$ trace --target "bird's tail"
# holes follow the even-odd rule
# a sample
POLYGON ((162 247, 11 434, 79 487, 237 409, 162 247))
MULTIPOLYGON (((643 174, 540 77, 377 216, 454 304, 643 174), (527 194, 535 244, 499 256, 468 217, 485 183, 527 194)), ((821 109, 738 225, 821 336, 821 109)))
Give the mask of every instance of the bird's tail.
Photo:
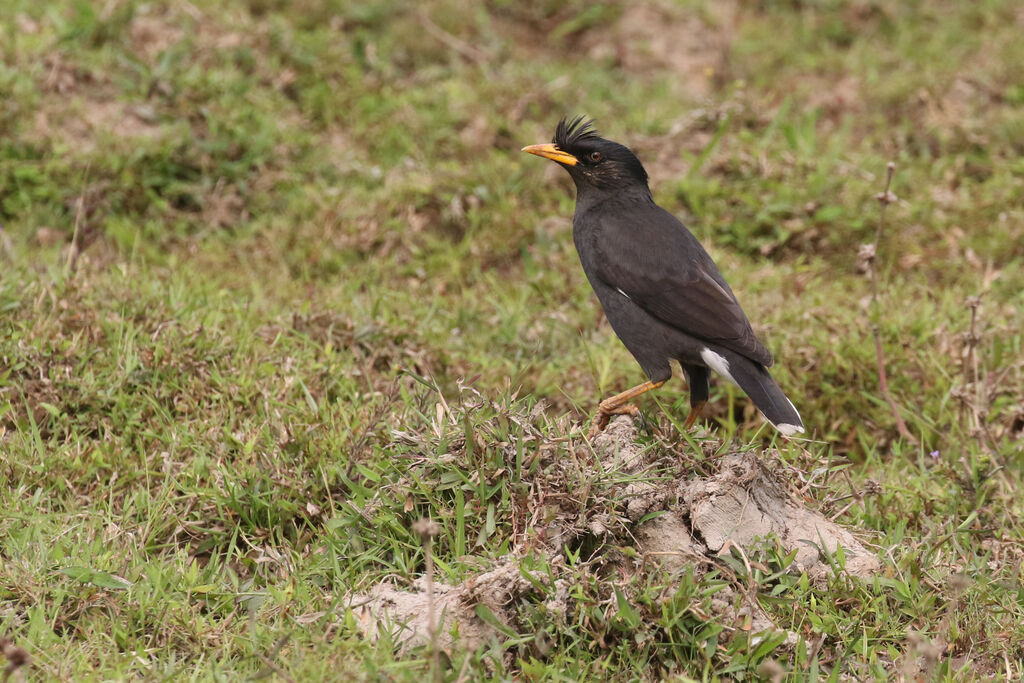
POLYGON ((804 431, 802 420, 793 403, 788 399, 763 365, 731 351, 723 350, 724 358, 727 362, 727 378, 732 380, 747 394, 769 422, 782 434, 787 437, 804 431))

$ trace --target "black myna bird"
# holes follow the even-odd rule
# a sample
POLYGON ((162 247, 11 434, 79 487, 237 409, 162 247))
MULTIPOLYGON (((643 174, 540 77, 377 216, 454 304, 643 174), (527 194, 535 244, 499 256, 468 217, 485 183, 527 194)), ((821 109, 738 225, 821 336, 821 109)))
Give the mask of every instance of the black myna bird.
POLYGON ((782 435, 789 436, 804 431, 800 415, 765 368, 773 364, 773 356, 756 337, 733 292, 704 248, 680 221, 653 201, 645 168, 630 149, 600 137, 589 122, 580 117, 559 122, 552 144, 526 146, 523 151, 553 160, 567 170, 578 188, 572 235, 585 272, 602 305, 610 325, 649 377, 649 381, 600 402, 591 433, 602 430, 612 415, 638 413, 628 401, 665 383, 672 375, 672 361, 678 362, 689 383, 691 411, 685 426, 691 427, 709 396, 709 369, 738 385, 782 435))

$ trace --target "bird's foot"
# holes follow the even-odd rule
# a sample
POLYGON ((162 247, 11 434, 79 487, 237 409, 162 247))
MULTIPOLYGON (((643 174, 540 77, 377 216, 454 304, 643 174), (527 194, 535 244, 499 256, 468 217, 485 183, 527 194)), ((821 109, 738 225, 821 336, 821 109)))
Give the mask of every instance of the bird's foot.
POLYGON ((592 439, 602 432, 608 424, 612 416, 617 415, 629 415, 635 418, 640 415, 639 408, 632 404, 624 404, 616 406, 609 406, 599 405, 597 414, 595 416, 588 434, 588 438, 592 439))
POLYGON ((683 426, 683 431, 689 431, 696 421, 702 412, 703 409, 707 402, 705 401, 700 401, 696 404, 691 406, 691 410, 683 426))

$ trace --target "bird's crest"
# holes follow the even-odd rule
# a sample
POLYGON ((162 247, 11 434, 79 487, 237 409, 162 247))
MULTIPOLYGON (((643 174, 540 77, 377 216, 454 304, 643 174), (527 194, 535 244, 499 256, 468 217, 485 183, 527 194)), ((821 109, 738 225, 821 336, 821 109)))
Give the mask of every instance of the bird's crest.
POLYGON ((573 118, 563 117, 558 124, 555 135, 552 141, 561 149, 566 150, 584 140, 591 139, 599 139, 600 135, 594 128, 594 121, 581 115, 573 118))

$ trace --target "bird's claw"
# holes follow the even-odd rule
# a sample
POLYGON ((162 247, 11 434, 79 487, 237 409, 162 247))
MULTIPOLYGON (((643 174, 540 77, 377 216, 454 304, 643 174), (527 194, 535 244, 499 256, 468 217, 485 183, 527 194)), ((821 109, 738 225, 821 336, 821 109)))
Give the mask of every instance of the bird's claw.
POLYGON ((705 401, 701 401, 691 406, 690 412, 683 426, 683 431, 688 432, 693 426, 697 420, 701 415, 703 409, 707 402, 705 401))
POLYGON ((599 413, 594 419, 588 432, 587 439, 593 439, 604 430, 607 425, 610 416, 602 413, 599 413))
POLYGON ((617 415, 629 415, 635 418, 641 415, 638 407, 632 404, 625 404, 620 406, 610 407, 599 406, 597 414, 595 416, 588 434, 588 438, 593 439, 606 428, 612 416, 617 415))

